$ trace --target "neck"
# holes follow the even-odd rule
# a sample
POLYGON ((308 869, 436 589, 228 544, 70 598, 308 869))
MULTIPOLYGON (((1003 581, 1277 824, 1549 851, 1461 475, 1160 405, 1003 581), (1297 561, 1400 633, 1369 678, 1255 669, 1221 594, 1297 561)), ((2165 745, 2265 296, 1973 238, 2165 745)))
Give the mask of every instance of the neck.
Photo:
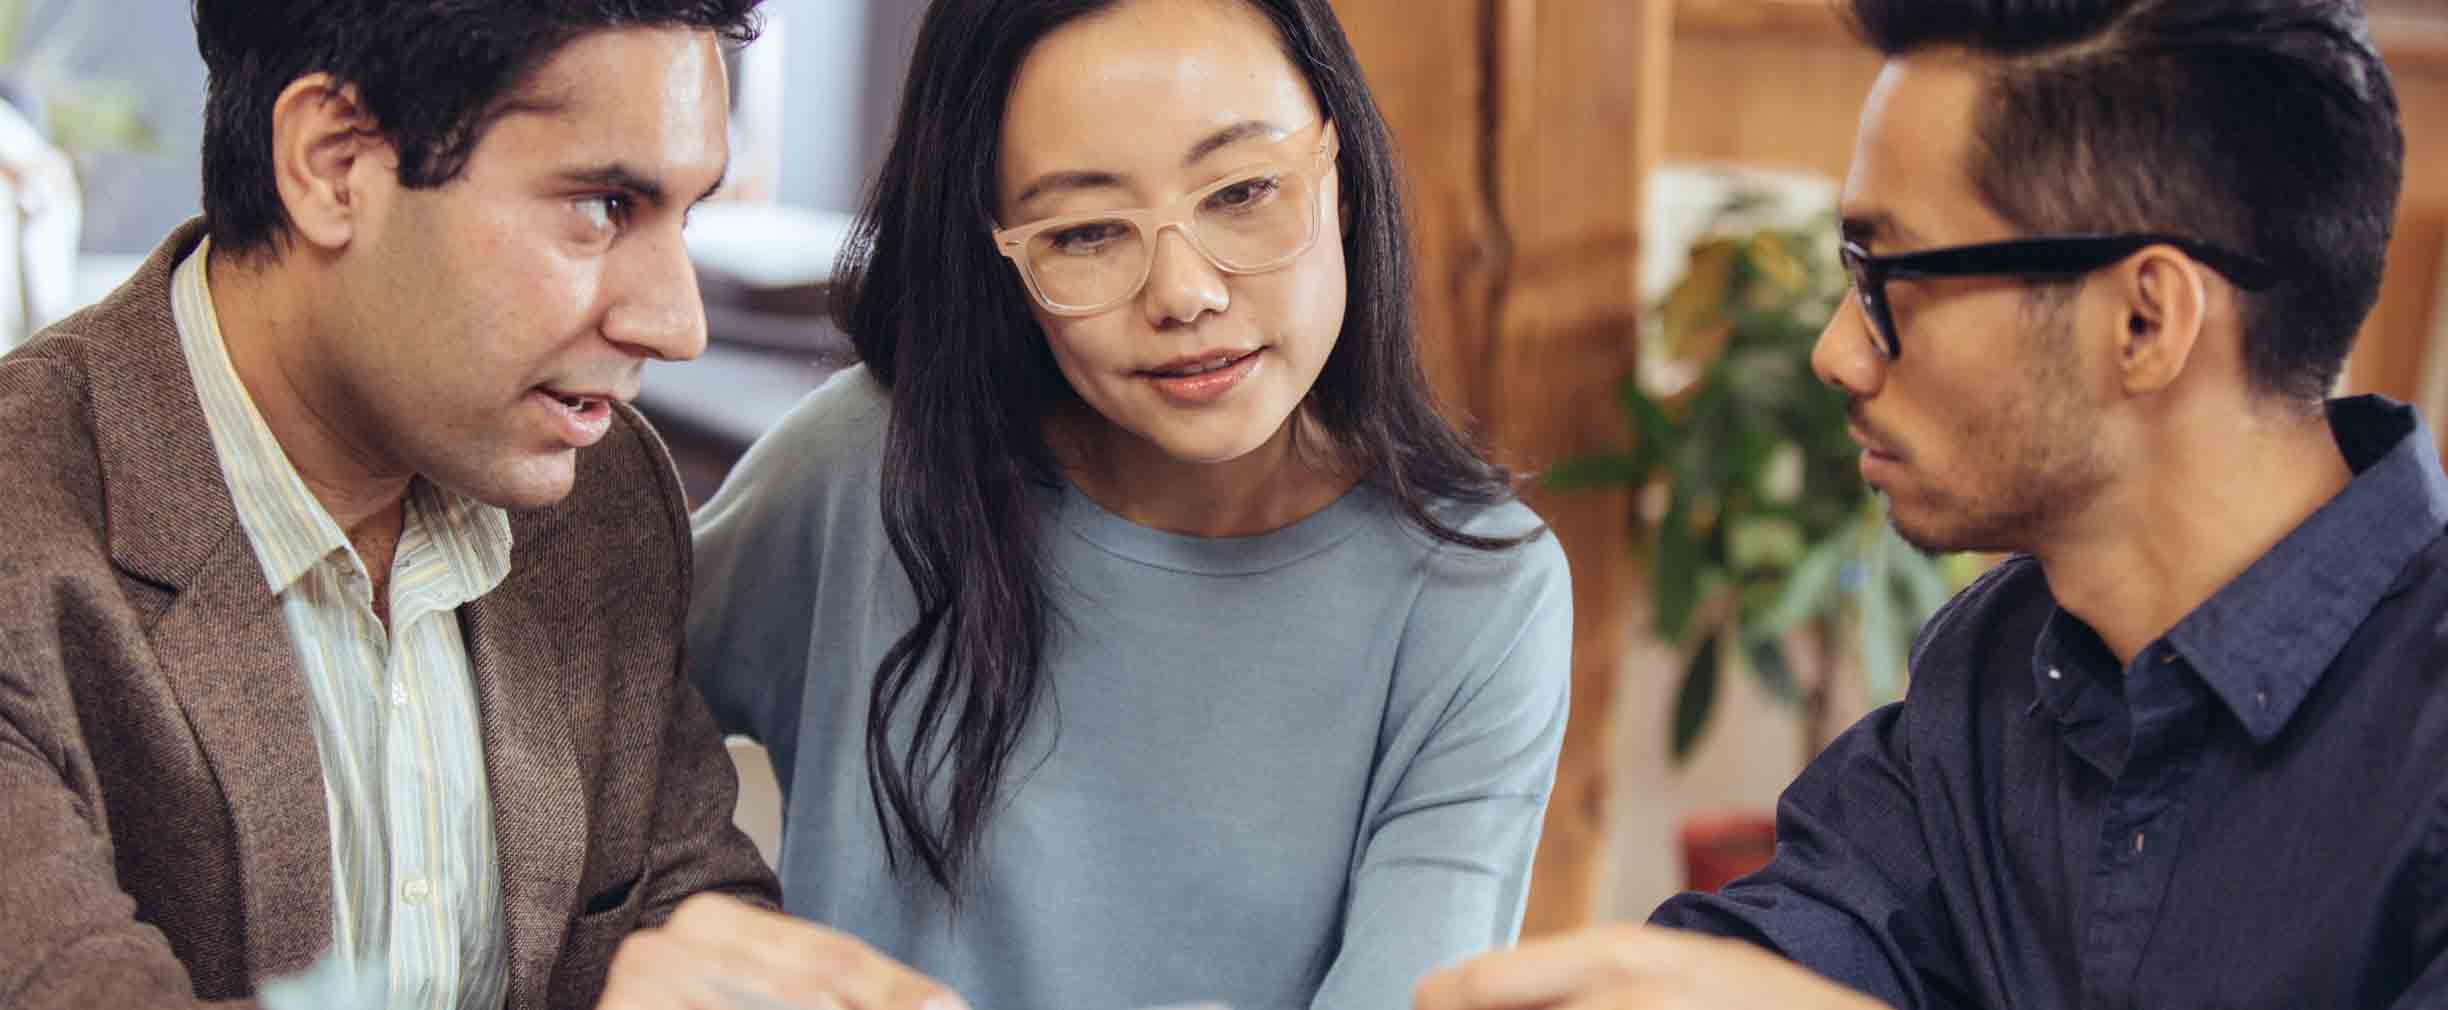
POLYGON ((321 330, 303 293, 321 282, 300 276, 296 253, 239 260, 215 249, 207 262, 208 287, 224 345, 241 384, 302 481, 373 567, 377 552, 388 558, 388 549, 370 550, 396 541, 412 472, 375 447, 377 442, 347 422, 353 419, 343 406, 350 398, 331 381, 318 351, 331 338, 321 330))
POLYGON ((1318 461, 1322 446, 1299 452, 1291 435, 1297 414, 1260 447, 1235 459, 1211 463, 1182 461, 1080 406, 1061 413, 1049 425, 1049 437, 1064 472, 1083 493, 1104 508, 1137 524, 1169 532, 1206 537, 1249 536, 1282 529, 1326 507, 1351 488, 1356 479, 1318 461))
POLYGON ((2124 486, 2113 485, 2036 553, 2059 605, 2095 630, 2124 665, 2258 560, 2343 489, 2353 477, 2320 410, 2306 415, 2265 408, 2248 412, 2240 425, 2233 414, 2155 449, 2124 486))

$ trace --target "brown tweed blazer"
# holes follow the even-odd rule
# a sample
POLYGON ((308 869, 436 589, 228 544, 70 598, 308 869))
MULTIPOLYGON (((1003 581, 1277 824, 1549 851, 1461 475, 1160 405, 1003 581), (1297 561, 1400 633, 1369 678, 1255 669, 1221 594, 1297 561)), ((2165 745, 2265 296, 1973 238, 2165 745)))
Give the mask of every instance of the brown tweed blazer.
MULTIPOLYGON (((202 237, 193 221, 170 237, 129 284, 0 361, 0 1006, 15 1010, 165 1008, 247 998, 267 978, 304 969, 327 945, 331 922, 329 827, 307 696, 281 616, 239 524, 181 353, 167 294, 171 269, 202 237)), ((731 826, 734 775, 702 701, 679 673, 690 533, 671 462, 648 426, 625 408, 607 439, 581 454, 574 492, 557 507, 513 515, 513 571, 499 587, 459 611, 475 677, 501 873, 512 1010, 592 1007, 618 940, 696 892, 717 889, 770 904, 777 885, 748 840, 731 826)))

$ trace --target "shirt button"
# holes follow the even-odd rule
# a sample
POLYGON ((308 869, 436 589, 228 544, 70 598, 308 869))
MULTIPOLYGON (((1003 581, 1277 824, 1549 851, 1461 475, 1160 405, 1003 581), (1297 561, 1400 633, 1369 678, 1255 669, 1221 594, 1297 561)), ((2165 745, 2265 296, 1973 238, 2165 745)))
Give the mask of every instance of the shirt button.
POLYGON ((396 683, 392 685, 391 700, 396 706, 405 707, 410 703, 404 684, 396 683))
POLYGON ((2053 681, 2062 680, 2062 675, 2061 670, 2055 667, 2051 667, 2047 672, 2047 677, 2053 681))
POLYGON ((430 896, 431 890, 430 883, 424 878, 417 878, 407 881, 402 887, 402 897, 405 902, 411 905, 423 905, 430 896))
POLYGON ((2255 691, 2255 698, 2256 704, 2262 707, 2266 707, 2269 703, 2269 692, 2265 689, 2260 689, 2255 691))
POLYGON ((2138 831, 2134 837, 2134 851, 2138 854, 2143 853, 2145 846, 2145 834, 2138 831))

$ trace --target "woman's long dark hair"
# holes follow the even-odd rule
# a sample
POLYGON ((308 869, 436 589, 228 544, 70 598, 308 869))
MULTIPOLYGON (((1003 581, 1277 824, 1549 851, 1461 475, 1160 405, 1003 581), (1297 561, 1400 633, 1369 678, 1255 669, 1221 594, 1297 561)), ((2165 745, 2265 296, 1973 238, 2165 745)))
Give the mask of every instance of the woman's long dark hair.
MULTIPOLYGON (((1002 113, 1014 74, 1032 45, 1058 27, 1115 6, 1120 0, 935 0, 921 25, 890 151, 846 249, 836 309, 861 361, 891 396, 882 467, 882 512, 888 538, 915 591, 919 617, 881 660, 871 692, 866 745, 871 794, 895 871, 909 855, 956 900, 1039 692, 1050 619, 1041 574, 1036 487, 1060 479, 1043 428, 1050 411, 1075 397, 1055 367, 1016 274, 988 239, 1002 113), (896 749, 890 730, 895 714, 915 704, 914 733, 896 749), (946 796, 933 787, 949 766, 946 796)), ((1437 500, 1487 503, 1510 497, 1514 478, 1437 413, 1419 360, 1410 303, 1410 262, 1391 140, 1327 0, 1250 0, 1269 20, 1342 140, 1338 171, 1347 217, 1348 304, 1341 333, 1303 407, 1342 463, 1398 503, 1410 522, 1438 540, 1489 551, 1522 542, 1468 535, 1430 513, 1437 500)))

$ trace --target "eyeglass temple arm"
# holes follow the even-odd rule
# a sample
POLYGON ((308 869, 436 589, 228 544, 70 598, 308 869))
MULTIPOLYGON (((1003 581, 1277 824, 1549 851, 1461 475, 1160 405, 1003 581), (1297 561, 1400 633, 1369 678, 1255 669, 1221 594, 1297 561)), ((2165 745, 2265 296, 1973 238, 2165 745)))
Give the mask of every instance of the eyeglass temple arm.
POLYGON ((2083 273, 2152 245, 2170 245, 2213 268, 2241 288, 2257 290, 2272 286, 2279 280, 2274 270, 2260 261, 2199 242, 2170 236, 2141 235, 2105 237, 2070 237, 2059 240, 2026 240, 1868 258, 1889 277, 1939 277, 1957 275, 2083 273))

